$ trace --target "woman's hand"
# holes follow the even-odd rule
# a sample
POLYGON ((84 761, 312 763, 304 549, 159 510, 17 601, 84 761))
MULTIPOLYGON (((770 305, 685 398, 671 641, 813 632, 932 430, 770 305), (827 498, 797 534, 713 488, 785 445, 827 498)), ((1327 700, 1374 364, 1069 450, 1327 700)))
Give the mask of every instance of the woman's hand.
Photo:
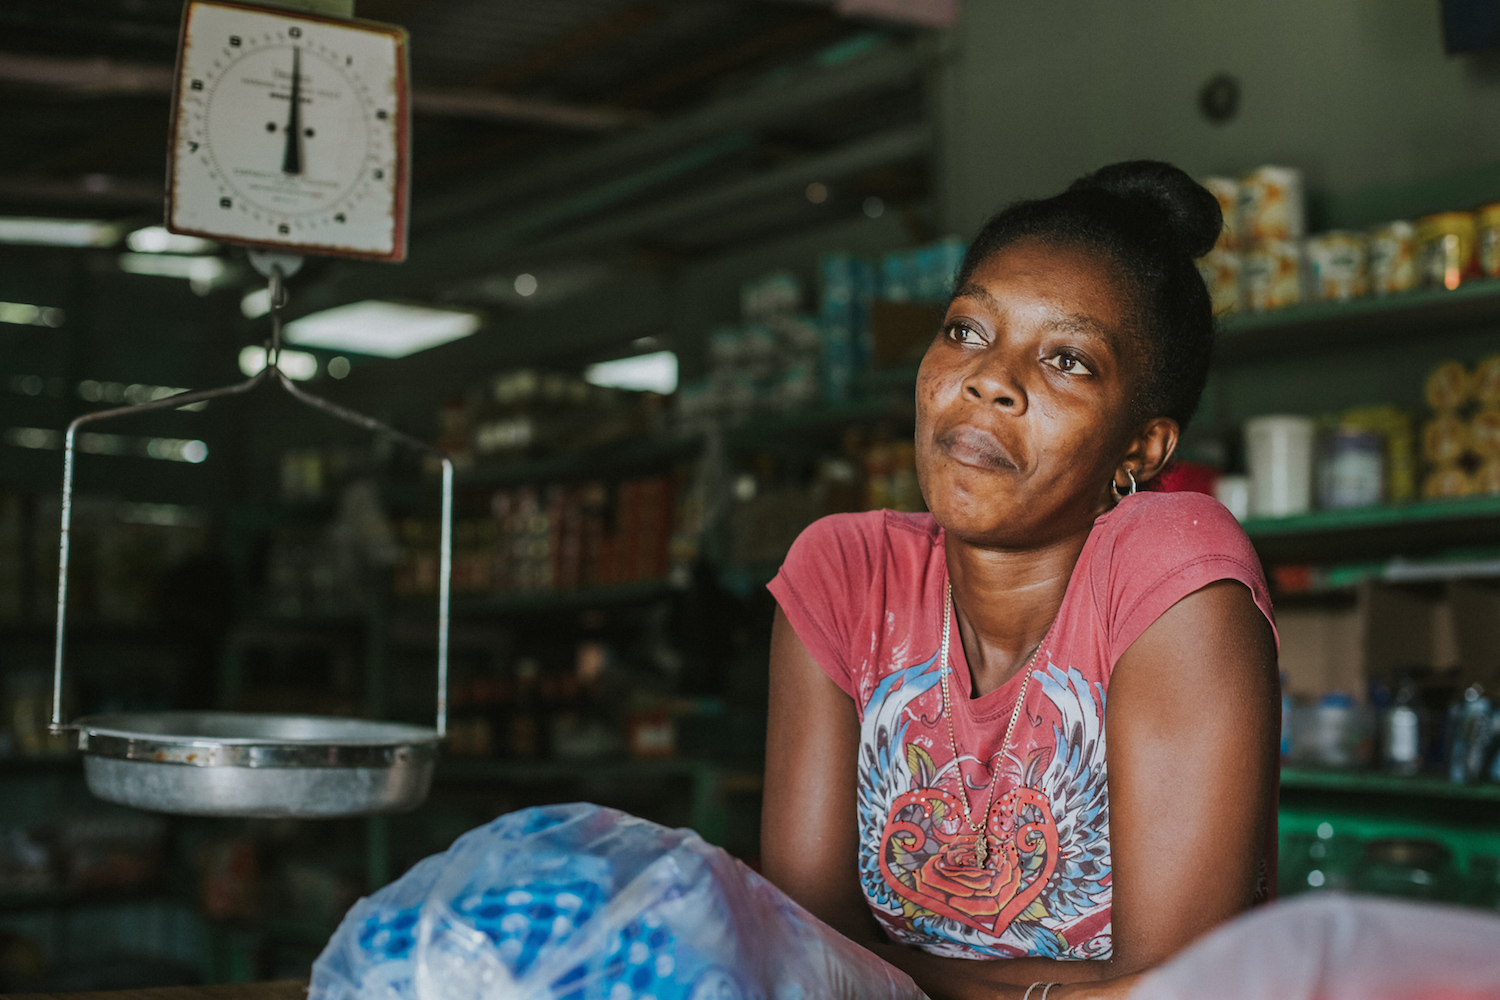
POLYGON ((908 973, 935 1000, 1020 998, 1033 982, 1058 982, 1048 1000, 1125 997, 1139 973, 1166 959, 1200 934, 1248 908, 1256 893, 1277 777, 1278 688, 1272 631, 1243 584, 1223 580, 1202 588, 1171 607, 1118 659, 1107 693, 1106 730, 1110 801, 1113 955, 1109 960, 1065 962, 1032 958, 990 961, 940 958, 917 949, 890 943, 868 909, 859 883, 856 784, 859 727, 854 703, 822 671, 778 609, 773 630, 766 783, 762 827, 762 854, 765 876, 825 922, 908 973))

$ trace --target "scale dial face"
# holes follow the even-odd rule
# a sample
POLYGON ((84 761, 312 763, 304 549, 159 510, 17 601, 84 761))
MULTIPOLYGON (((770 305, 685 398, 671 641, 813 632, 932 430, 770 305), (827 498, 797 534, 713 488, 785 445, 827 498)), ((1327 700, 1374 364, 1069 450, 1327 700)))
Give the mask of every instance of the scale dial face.
POLYGON ((285 251, 397 261, 405 258, 409 156, 409 96, 405 31, 398 27, 253 7, 217 0, 192 0, 184 13, 174 105, 167 212, 168 228, 176 232, 285 251))

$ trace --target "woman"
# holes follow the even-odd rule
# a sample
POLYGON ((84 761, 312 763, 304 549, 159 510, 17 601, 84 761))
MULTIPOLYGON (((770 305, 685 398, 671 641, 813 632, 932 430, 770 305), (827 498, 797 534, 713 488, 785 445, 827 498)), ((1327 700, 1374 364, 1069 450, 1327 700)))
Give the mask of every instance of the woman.
POLYGON ((1179 169, 1145 160, 1106 167, 1053 198, 1010 206, 989 222, 968 250, 943 327, 926 353, 916 381, 918 473, 930 516, 881 511, 824 518, 803 532, 771 587, 779 605, 773 633, 763 855, 766 876, 819 917, 907 972, 934 999, 1124 997, 1138 974, 1265 895, 1273 857, 1279 703, 1272 608, 1256 555, 1230 514, 1205 495, 1136 492, 1168 463, 1205 383, 1213 332, 1209 297, 1192 261, 1213 246, 1223 222, 1215 199, 1179 169))

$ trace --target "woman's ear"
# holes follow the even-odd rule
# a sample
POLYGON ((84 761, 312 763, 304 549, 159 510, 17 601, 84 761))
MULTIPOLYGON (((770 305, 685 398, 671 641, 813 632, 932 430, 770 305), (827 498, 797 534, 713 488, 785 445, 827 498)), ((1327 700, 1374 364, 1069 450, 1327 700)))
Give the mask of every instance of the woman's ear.
POLYGON ((1174 419, 1167 417, 1155 417, 1145 423, 1120 463, 1119 470, 1128 469, 1138 482, 1144 483, 1158 475, 1172 457, 1180 437, 1180 428, 1174 419))

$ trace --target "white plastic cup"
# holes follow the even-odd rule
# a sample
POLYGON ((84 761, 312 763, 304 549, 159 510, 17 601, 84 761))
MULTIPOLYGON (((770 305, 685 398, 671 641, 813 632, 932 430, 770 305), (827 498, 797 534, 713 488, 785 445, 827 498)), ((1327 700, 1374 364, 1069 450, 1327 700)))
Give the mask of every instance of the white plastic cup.
POLYGON ((1219 502, 1228 509, 1237 520, 1243 522, 1249 517, 1250 503, 1250 481, 1247 475, 1223 475, 1218 478, 1215 485, 1215 495, 1219 502))
POLYGON ((1291 415, 1266 415, 1250 419, 1245 426, 1246 455, 1250 482, 1249 514, 1253 517, 1278 517, 1305 513, 1311 509, 1314 460, 1315 425, 1311 418, 1291 415))

